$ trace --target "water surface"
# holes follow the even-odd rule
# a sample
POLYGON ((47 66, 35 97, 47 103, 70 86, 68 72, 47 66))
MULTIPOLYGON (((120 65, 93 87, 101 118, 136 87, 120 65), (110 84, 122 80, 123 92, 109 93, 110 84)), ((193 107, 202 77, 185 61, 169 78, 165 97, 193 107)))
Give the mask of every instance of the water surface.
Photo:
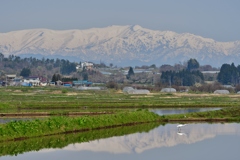
MULTIPOLYGON (((149 109, 150 111, 158 114, 159 115, 164 115, 175 114, 179 114, 195 112, 201 112, 205 111, 218 110, 222 108, 169 108, 171 109, 167 108, 159 108, 161 109, 156 108, 154 109, 149 109)), ((35 117, 36 118, 32 117, 34 118, 29 118, 23 117, 25 118, 0 118, 0 124, 3 123, 7 123, 11 121, 28 120, 32 120, 37 118, 35 117)), ((39 118, 42 119, 44 119, 44 117, 39 118)))
POLYGON ((49 159, 54 160, 63 159, 80 160, 78 159, 101 160, 111 160, 115 159, 120 160, 129 160, 136 159, 140 160, 159 159, 164 159, 173 160, 177 159, 192 160, 212 159, 225 160, 234 160, 239 159, 240 137, 240 124, 236 123, 217 124, 197 123, 191 123, 179 130, 176 128, 177 124, 167 124, 164 126, 160 126, 147 132, 136 133, 120 136, 116 136, 87 142, 70 144, 62 148, 54 149, 44 149, 37 151, 29 152, 15 156, 6 156, 0 157, 3 160, 10 160, 14 159, 19 160, 33 159, 36 160, 49 159))
POLYGON ((179 114, 190 113, 195 112, 199 112, 210 111, 219 110, 222 108, 159 108, 161 109, 155 108, 157 109, 150 109, 150 111, 155 113, 159 115, 164 115, 179 114))
POLYGON ((42 118, 29 118, 23 117, 25 118, 0 118, 0 124, 9 123, 7 122, 16 121, 25 121, 39 119, 45 119, 41 117, 42 118))

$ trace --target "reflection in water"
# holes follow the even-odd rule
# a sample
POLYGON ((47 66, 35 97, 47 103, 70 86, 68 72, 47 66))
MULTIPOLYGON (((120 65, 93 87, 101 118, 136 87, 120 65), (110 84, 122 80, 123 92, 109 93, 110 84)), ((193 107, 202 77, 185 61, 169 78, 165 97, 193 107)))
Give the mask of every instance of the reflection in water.
POLYGON ((1 156, 10 155, 18 155, 16 154, 32 151, 36 151, 40 150, 44 148, 62 148, 70 144, 87 142, 92 141, 98 139, 104 139, 115 136, 121 136, 136 133, 143 132, 147 132, 159 126, 159 123, 145 123, 137 125, 117 127, 106 129, 94 130, 86 132, 82 132, 71 134, 61 134, 49 136, 45 136, 37 138, 32 138, 18 141, 14 142, 14 141, 1 142, 0 145, 0 158, 1 156))
MULTIPOLYGON (((138 133, 128 135, 120 136, 80 143, 71 144, 61 149, 49 149, 17 156, 18 159, 45 159, 43 158, 52 159, 63 159, 67 158, 74 159, 92 159, 104 159, 106 160, 115 159, 179 159, 179 155, 183 159, 226 159, 226 155, 230 154, 227 159, 236 159, 238 156, 240 144, 240 124, 232 123, 228 123, 226 124, 189 124, 181 129, 181 132, 177 128, 177 124, 168 124, 164 126, 160 126, 148 132, 138 133), (225 149, 225 153, 220 151, 225 149), (232 146, 231 150, 228 146, 232 146)), ((14 157, 0 157, 8 160, 14 157)))
POLYGON ((39 117, 41 118, 37 117, 39 118, 35 117, 29 118, 24 117, 22 118, 0 118, 0 124, 3 124, 8 123, 12 121, 25 121, 37 119, 44 119, 44 117, 39 117))
POLYGON ((178 131, 177 134, 181 136, 185 136, 188 135, 182 132, 182 131, 178 131))
POLYGON ((187 135, 181 131, 181 128, 187 125, 188 124, 180 124, 178 125, 177 126, 178 130, 177 134, 181 136, 183 135, 187 135))
POLYGON ((218 135, 231 134, 240 135, 240 126, 236 127, 236 124, 216 124, 212 125, 206 124, 189 124, 188 127, 183 128, 179 132, 175 124, 169 124, 165 126, 161 126, 158 128, 153 130, 148 133, 139 133, 126 136, 116 137, 105 139, 98 140, 87 143, 76 144, 65 147, 64 150, 70 150, 81 151, 85 150, 97 152, 106 152, 118 154, 123 153, 141 153, 147 150, 155 148, 164 147, 168 147, 175 146, 179 144, 190 144, 205 140, 214 137, 218 135), (185 135, 184 137, 178 134, 185 135))
POLYGON ((0 118, 0 124, 8 123, 9 122, 14 121, 25 120, 25 119, 11 118, 0 118))
POLYGON ((178 108, 160 109, 156 108, 158 109, 150 109, 150 111, 155 113, 159 115, 164 115, 179 114, 189 113, 196 112, 201 112, 208 111, 219 110, 222 108, 178 108))

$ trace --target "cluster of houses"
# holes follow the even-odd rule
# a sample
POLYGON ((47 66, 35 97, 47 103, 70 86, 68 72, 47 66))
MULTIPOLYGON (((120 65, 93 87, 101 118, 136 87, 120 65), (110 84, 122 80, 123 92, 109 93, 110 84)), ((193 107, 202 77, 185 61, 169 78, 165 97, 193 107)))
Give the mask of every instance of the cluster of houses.
POLYGON ((43 77, 34 76, 26 77, 18 77, 14 74, 8 74, 10 75, 6 75, 6 77, 5 81, 1 82, 2 86, 7 86, 5 85, 12 86, 46 86, 48 83, 47 79, 43 77))
MULTIPOLYGON (((6 75, 5 76, 5 80, 1 81, 0 80, 0 85, 3 86, 51 86, 60 85, 68 87, 77 86, 88 86, 92 85, 92 82, 82 80, 78 81, 63 82, 59 80, 60 81, 52 82, 48 81, 46 78, 39 76, 41 77, 36 76, 22 77, 17 77, 17 75, 15 74, 8 74, 6 75)), ((88 70, 92 70, 94 66, 94 64, 90 62, 83 62, 76 66, 77 71, 85 69, 84 68, 88 70)), ((69 77, 64 77, 67 78, 69 77)))
MULTIPOLYGON (((17 77, 17 76, 13 74, 8 74, 10 75, 6 75, 6 80, 5 78, 4 82, 0 82, 0 85, 15 86, 53 86, 57 85, 59 86, 61 85, 66 87, 70 87, 75 86, 79 89, 85 90, 88 89, 97 89, 93 87, 88 87, 92 85, 92 82, 81 80, 67 82, 63 82, 59 80, 55 82, 51 82, 46 79, 47 78, 35 76, 25 77, 17 77), (83 88, 86 87, 88 88, 83 88)), ((99 68, 98 70, 104 75, 109 76, 119 71, 123 73, 123 75, 127 75, 129 70, 128 68, 122 68, 124 69, 116 68, 99 68)), ((132 94, 149 94, 150 92, 151 91, 145 90, 138 90, 134 89, 131 87, 127 87, 123 89, 124 94, 125 93, 132 94)), ((83 62, 76 66, 77 71, 82 71, 83 69, 90 70, 94 69, 94 64, 90 62, 83 62)), ((135 68, 133 73, 146 73, 150 75, 153 74, 159 74, 154 68, 150 68, 144 69, 135 68)), ((216 76, 217 75, 219 71, 203 71, 202 73, 209 76, 210 77, 216 76)), ((176 89, 172 88, 164 88, 160 91, 163 92, 167 92, 172 93, 176 92, 176 89)), ((215 93, 224 94, 229 94, 225 91, 219 91, 215 93)), ((153 78, 149 79, 153 81, 153 78)), ((183 92, 187 92, 189 90, 187 90, 183 92)), ((64 77, 67 78, 72 78, 70 77, 64 77)), ((148 77, 143 77, 146 78, 148 77)))
POLYGON ((88 86, 92 85, 92 82, 87 81, 83 80, 77 81, 64 82, 60 81, 53 82, 49 82, 46 78, 42 77, 35 76, 25 77, 17 77, 16 75, 12 74, 10 75, 6 75, 6 77, 5 81, 1 82, 1 85, 4 86, 38 86, 50 86, 61 85, 66 87, 79 86, 88 86))

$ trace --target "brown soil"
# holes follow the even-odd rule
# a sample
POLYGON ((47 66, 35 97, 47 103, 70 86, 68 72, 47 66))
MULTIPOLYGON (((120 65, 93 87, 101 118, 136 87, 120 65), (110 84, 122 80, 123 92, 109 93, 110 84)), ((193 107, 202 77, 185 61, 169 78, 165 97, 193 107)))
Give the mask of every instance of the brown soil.
POLYGON ((59 91, 53 91, 52 94, 61 94, 63 92, 59 91))
POLYGON ((47 112, 41 112, 29 113, 25 112, 23 113, 0 113, 0 117, 10 118, 13 117, 25 118, 28 117, 39 117, 54 116, 58 116, 63 115, 67 116, 88 115, 96 115, 109 114, 113 114, 113 112, 70 112, 65 114, 61 114, 55 113, 57 114, 51 113, 51 114, 47 112))
POLYGON ((210 118, 212 119, 206 118, 189 118, 191 119, 187 118, 189 119, 171 119, 167 121, 170 122, 226 122, 229 120, 226 118, 210 118))
POLYGON ((19 93, 23 91, 20 90, 16 90, 12 92, 19 93))
POLYGON ((76 93, 67 93, 67 95, 79 95, 76 93))

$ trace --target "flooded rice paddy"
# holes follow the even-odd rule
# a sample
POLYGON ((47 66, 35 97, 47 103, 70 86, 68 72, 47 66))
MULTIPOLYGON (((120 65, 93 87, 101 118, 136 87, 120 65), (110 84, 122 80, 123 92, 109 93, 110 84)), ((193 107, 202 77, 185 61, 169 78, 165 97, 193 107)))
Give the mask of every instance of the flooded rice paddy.
MULTIPOLYGON (((218 110, 222 108, 164 108, 158 109, 160 108, 155 108, 153 109, 149 109, 149 111, 153 112, 159 115, 165 115, 176 114, 180 114, 196 112, 201 112, 205 111, 218 110)), ((36 117, 33 118, 29 117, 31 118, 22 117, 18 116, 20 117, 15 118, 17 117, 10 118, 12 117, 8 118, 4 117, 1 118, 0 116, 0 124, 7 123, 11 121, 27 120, 36 119, 36 117)), ((38 119, 42 119, 48 117, 46 116, 39 116, 38 119)), ((103 110, 99 110, 100 113, 103 110)))
MULTIPOLYGON (((61 148, 53 148, 43 149, 36 151, 30 151, 14 156, 2 156, 0 160, 10 160, 14 159, 19 160, 33 159, 35 160, 50 159, 54 160, 61 159, 67 159, 76 160, 80 159, 103 160, 121 159, 128 160, 136 159, 140 160, 155 159, 166 159, 171 160, 175 159, 196 160, 208 159, 229 160, 235 160, 239 158, 240 138, 240 124, 236 123, 217 124, 197 123, 191 123, 180 129, 176 129, 178 124, 171 124, 161 125, 147 132, 139 132, 118 136, 113 136, 106 138, 98 139, 80 143, 71 143, 61 148)), ((121 132, 121 128, 119 128, 119 132, 121 132)))
MULTIPOLYGON (((173 160, 177 159, 192 160, 212 159, 225 160, 235 160, 239 158, 240 138, 240 123, 189 123, 185 126, 177 129, 177 124, 153 124, 149 123, 141 126, 128 126, 96 131, 86 132, 77 134, 59 135, 59 137, 45 137, 42 139, 30 139, 25 141, 0 143, 0 160, 21 160, 32 159, 36 160, 49 159, 53 160, 66 159, 77 160, 81 159, 98 160, 111 160, 115 159, 120 160, 129 160, 136 159, 140 160, 159 159, 164 159, 173 160)), ((187 109, 152 109, 150 110, 160 115, 187 113, 192 112, 198 112, 221 109, 219 108, 203 108, 193 109, 189 108, 187 109)), ((0 119, 0 123, 5 123, 10 120, 0 119)))
POLYGON ((210 111, 219 110, 222 108, 165 108, 167 109, 162 108, 160 109, 156 108, 154 109, 150 109, 150 111, 155 113, 159 115, 164 115, 179 114, 190 113, 195 112, 199 112, 210 111))

